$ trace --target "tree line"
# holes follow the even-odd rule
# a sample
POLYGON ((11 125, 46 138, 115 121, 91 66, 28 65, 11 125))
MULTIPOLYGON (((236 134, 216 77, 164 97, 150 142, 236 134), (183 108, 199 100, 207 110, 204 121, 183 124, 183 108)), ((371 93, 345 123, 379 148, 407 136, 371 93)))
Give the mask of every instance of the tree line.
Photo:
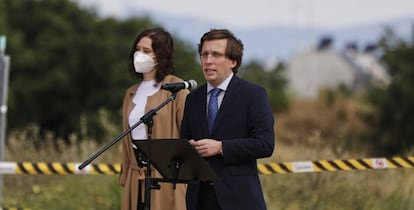
POLYGON ((369 104, 374 108, 374 111, 364 117, 373 129, 367 141, 375 148, 375 154, 384 154, 388 155, 403 154, 412 154, 414 143, 414 92, 414 24, 413 22, 411 38, 405 39, 398 37, 391 29, 386 29, 383 37, 377 42, 383 53, 381 60, 385 65, 391 77, 391 83, 385 87, 375 87, 371 88, 366 97, 369 104))
MULTIPOLYGON (((51 131, 57 136, 66 137, 73 133, 81 134, 81 139, 90 138, 101 141, 107 131, 102 121, 103 116, 118 126, 119 132, 121 128, 120 112, 122 99, 125 89, 136 82, 129 75, 127 68, 127 57, 134 38, 143 29, 163 26, 152 21, 149 17, 131 18, 124 20, 98 17, 94 12, 81 8, 70 0, 0 0, 0 33, 7 36, 7 52, 11 57, 10 76, 8 100, 9 109, 8 116, 8 131, 25 127, 30 124, 38 124, 42 132, 51 131)), ((411 139, 414 134, 414 114, 410 111, 414 109, 414 59, 413 34, 412 40, 401 39, 388 30, 378 44, 382 52, 382 61, 386 66, 391 76, 391 84, 385 87, 374 87, 364 97, 375 111, 364 116, 373 129, 368 138, 367 142, 373 144, 379 154, 393 154, 410 151, 414 144, 411 139)), ((239 76, 262 85, 267 89, 274 112, 283 112, 289 108, 289 99, 285 91, 287 82, 283 75, 284 66, 281 64, 267 71, 259 61, 251 61, 242 65, 239 76)), ((185 79, 194 79, 201 84, 204 80, 202 76, 196 47, 173 35, 175 40, 176 55, 175 60, 177 75, 185 79)))
MULTIPOLYGON (((136 82, 129 75, 127 67, 127 57, 132 43, 138 33, 144 29, 163 26, 153 22, 149 17, 132 18, 124 20, 110 18, 100 18, 91 11, 79 7, 70 0, 44 0, 40 1, 30 0, 2 0, 0 4, 1 16, 0 14, 1 33, 6 34, 8 41, 7 52, 11 57, 9 97, 8 130, 22 128, 32 123, 39 125, 42 134, 51 131, 57 136, 66 138, 74 132, 81 135, 81 138, 92 138, 99 141, 104 135, 106 129, 102 124, 102 113, 106 113, 106 117, 120 126, 120 113, 122 98, 127 87, 136 82)), ((194 79, 200 83, 204 82, 197 55, 196 46, 191 46, 187 42, 174 36, 176 53, 175 60, 176 74, 185 79, 194 79)))

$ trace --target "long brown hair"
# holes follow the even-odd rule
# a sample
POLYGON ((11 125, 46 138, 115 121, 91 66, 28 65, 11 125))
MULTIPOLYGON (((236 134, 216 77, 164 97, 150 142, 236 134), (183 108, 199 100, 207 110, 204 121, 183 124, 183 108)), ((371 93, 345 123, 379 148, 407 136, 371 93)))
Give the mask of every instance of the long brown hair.
POLYGON ((128 56, 129 71, 132 76, 138 79, 143 79, 143 73, 136 73, 133 62, 133 56, 136 50, 136 46, 139 41, 144 37, 149 37, 152 41, 152 47, 157 60, 156 70, 156 74, 155 78, 157 83, 160 83, 167 75, 174 74, 175 70, 174 65, 174 44, 173 39, 170 33, 166 31, 162 28, 154 28, 145 30, 138 34, 130 50, 129 57, 128 56))

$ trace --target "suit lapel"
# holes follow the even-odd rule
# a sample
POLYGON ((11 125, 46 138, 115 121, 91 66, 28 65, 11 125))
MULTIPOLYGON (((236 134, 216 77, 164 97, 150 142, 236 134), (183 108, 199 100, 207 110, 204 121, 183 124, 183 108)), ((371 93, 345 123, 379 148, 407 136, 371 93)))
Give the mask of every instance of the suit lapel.
POLYGON ((201 121, 200 127, 201 125, 201 130, 203 131, 203 135, 206 136, 208 135, 208 131, 207 114, 207 85, 205 85, 199 90, 201 90, 199 96, 197 100, 197 106, 194 107, 202 107, 201 111, 197 112, 199 113, 199 119, 203 119, 201 121))
MULTIPOLYGON (((232 108, 234 100, 232 99, 239 97, 240 91, 238 91, 239 87, 238 89, 240 79, 235 75, 234 75, 229 84, 226 91, 222 102, 218 111, 214 125, 212 130, 212 134, 214 133, 217 127, 219 127, 223 120, 225 111, 232 108)), ((207 123, 205 126, 207 132, 207 123)))

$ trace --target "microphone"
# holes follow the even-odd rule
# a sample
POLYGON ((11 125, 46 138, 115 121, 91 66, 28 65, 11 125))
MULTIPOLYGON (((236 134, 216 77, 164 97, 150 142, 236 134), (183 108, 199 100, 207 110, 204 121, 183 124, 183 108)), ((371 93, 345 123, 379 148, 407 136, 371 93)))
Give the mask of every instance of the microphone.
POLYGON ((172 92, 176 92, 183 89, 189 89, 191 91, 196 89, 197 87, 197 82, 194 80, 187 80, 189 81, 185 81, 177 83, 171 83, 165 84, 161 86, 161 89, 168 90, 172 92))

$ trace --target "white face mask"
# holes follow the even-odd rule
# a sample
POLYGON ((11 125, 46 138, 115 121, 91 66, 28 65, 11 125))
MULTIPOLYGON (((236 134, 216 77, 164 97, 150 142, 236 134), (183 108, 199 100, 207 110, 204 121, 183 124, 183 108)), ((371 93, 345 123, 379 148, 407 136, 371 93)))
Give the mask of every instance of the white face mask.
POLYGON ((137 50, 134 54, 134 62, 133 60, 135 71, 138 73, 146 73, 151 71, 156 64, 151 56, 148 55, 138 51, 137 50))

